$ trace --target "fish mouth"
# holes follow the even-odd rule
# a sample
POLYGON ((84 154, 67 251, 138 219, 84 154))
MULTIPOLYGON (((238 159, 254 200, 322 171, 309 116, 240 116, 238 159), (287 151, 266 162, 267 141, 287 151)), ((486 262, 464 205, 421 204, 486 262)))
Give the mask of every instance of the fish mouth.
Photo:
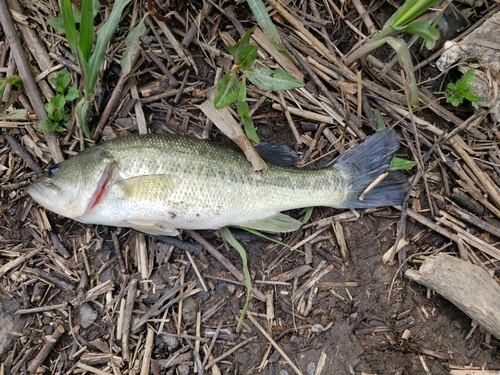
POLYGON ((46 197, 46 196, 43 191, 39 184, 35 182, 28 186, 27 189, 28 194, 37 202, 40 204, 45 205, 46 197))
POLYGON ((113 174, 112 165, 108 165, 105 169, 98 182, 95 190, 92 195, 86 210, 85 214, 94 208, 102 199, 107 191, 107 188, 112 179, 113 174))

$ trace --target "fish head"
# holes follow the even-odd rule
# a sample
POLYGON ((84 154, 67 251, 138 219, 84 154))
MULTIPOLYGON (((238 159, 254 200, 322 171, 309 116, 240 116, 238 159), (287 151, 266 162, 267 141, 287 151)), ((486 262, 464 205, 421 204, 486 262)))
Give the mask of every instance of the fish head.
POLYGON ((77 220, 98 204, 105 194, 107 188, 112 180, 115 163, 111 154, 95 145, 69 159, 51 167, 46 174, 39 178, 28 187, 27 191, 34 200, 44 207, 62 216, 77 220))

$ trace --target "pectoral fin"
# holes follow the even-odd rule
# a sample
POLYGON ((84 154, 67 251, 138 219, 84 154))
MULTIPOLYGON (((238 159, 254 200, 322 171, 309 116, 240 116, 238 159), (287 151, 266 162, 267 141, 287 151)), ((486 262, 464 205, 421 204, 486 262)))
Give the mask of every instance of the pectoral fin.
POLYGON ((152 175, 146 175, 133 177, 122 180, 118 183, 121 185, 125 199, 144 199, 149 200, 153 197, 160 195, 168 195, 168 192, 174 190, 179 184, 180 178, 165 174, 154 174, 152 175))
POLYGON ((280 213, 272 216, 264 219, 243 223, 238 226, 270 233, 274 233, 289 232, 297 230, 302 224, 301 222, 287 215, 280 213))
POLYGON ((130 219, 126 221, 129 227, 146 234, 155 235, 175 236, 179 234, 178 230, 174 228, 168 223, 152 219, 130 219))

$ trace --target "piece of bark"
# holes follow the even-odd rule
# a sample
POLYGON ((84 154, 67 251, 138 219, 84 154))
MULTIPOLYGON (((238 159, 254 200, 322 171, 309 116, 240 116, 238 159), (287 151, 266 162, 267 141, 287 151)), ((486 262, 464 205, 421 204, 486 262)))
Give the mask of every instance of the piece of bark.
POLYGON ((475 321, 496 337, 500 339, 500 285, 484 270, 476 265, 445 254, 427 257, 419 270, 408 270, 405 275, 410 279, 424 285, 440 294, 454 304, 475 321))

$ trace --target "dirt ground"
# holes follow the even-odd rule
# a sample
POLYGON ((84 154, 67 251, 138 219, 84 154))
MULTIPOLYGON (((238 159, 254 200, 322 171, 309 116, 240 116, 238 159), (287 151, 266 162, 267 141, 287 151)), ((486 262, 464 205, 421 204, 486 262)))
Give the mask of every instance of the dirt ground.
MULTIPOLYGON (((295 288, 307 280, 308 276, 276 284, 273 277, 305 265, 303 254, 274 246, 250 234, 236 230, 235 234, 248 251, 248 260, 253 279, 260 290, 274 293, 274 319, 266 320, 266 304, 253 299, 248 311, 262 317, 259 321, 304 374, 312 374, 324 355, 322 374, 423 374, 449 374, 452 367, 496 368, 499 364, 498 343, 495 339, 486 344, 483 332, 476 328, 471 334, 471 319, 437 293, 427 296, 426 288, 397 276, 397 263, 385 264, 380 259, 394 239, 397 214, 394 210, 384 210, 381 217, 369 214, 343 226, 349 255, 343 262, 332 233, 327 230, 325 239, 314 244, 311 267, 315 269, 321 263, 334 264, 334 268, 320 280, 312 297, 310 311, 306 317, 295 311, 297 305, 290 301, 295 288), (279 265, 268 271, 279 252, 279 265), (270 284, 259 284, 264 280, 270 284)), ((268 360, 261 372, 268 374, 290 374, 295 372, 247 318, 241 333, 235 333, 235 322, 244 303, 244 288, 211 255, 202 253, 195 261, 207 283, 209 291, 198 293, 188 306, 183 307, 184 334, 197 336, 193 326, 197 311, 206 312, 216 308, 216 313, 202 324, 201 337, 211 338, 220 323, 221 335, 214 348, 214 356, 218 357, 246 338, 257 338, 220 361, 219 366, 223 374, 255 374, 263 360, 268 360)), ((98 244, 100 251, 92 251, 95 245, 88 246, 87 261, 101 283, 111 279, 117 290, 132 275, 120 272, 118 259, 113 254, 112 240, 108 231, 90 232, 79 224, 69 226, 66 220, 56 220, 73 234, 66 237, 70 243, 90 234, 90 244, 98 244)), ((104 352, 115 328, 114 313, 95 301, 91 305, 98 317, 86 330, 80 327, 76 334, 77 340, 86 344, 89 352, 104 352)), ((186 255, 175 249, 169 261, 153 271, 150 283, 155 283, 156 291, 140 286, 139 310, 151 305, 166 291, 165 286, 178 277, 180 271, 186 264, 186 255)), ((73 326, 81 324, 82 316, 76 307, 68 311, 67 307, 38 316, 28 315, 24 321, 24 333, 36 346, 46 328, 57 324, 66 325, 69 311, 73 326), (47 327, 40 331, 37 326, 47 327)), ((75 345, 72 336, 66 336, 56 345, 48 363, 53 363, 51 373, 65 373, 72 369, 77 358, 72 358, 75 345)), ((159 334, 155 339, 153 356, 157 361, 168 358, 180 348, 180 342, 159 334)), ((427 232, 414 244, 430 252, 440 246, 444 239, 427 232)), ((74 298, 74 294, 61 290, 46 305, 57 305, 74 298)), ((75 256, 66 261, 66 265, 77 271, 83 271, 83 260, 75 256)), ((223 254, 236 266, 241 259, 235 251, 222 249, 223 254)), ((196 283, 197 275, 189 266, 183 281, 196 283)), ((164 332, 175 332, 175 315, 165 323, 164 332)), ((127 231, 119 236, 123 242, 133 242, 136 234, 127 231)), ((418 224, 408 228, 409 236, 416 236, 423 231, 418 224)), ((150 244, 158 260, 164 246, 150 244)), ((221 242, 209 232, 203 235, 217 246, 221 242)), ((22 293, 29 304, 33 283, 22 293)), ((139 342, 146 332, 143 328, 137 333, 139 342)), ((327 209, 318 209, 322 216, 330 214, 327 209)), ((138 261, 131 254, 130 264, 138 261)), ((38 257, 34 263, 47 262, 38 257)))
MULTIPOLYGON (((241 331, 235 330, 246 298, 240 256, 216 231, 184 232, 179 236, 180 244, 167 244, 129 229, 86 225, 59 216, 37 205, 26 193, 27 184, 36 179, 36 165, 46 170, 54 164, 50 140, 36 131, 33 115, 21 121, 2 121, 0 140, 0 375, 32 373, 59 374, 308 374, 406 375, 417 374, 464 374, 474 370, 488 375, 500 372, 499 340, 484 330, 447 299, 404 276, 407 269, 418 269, 431 254, 448 253, 466 259, 484 269, 498 283, 499 259, 480 249, 499 249, 500 238, 477 223, 499 226, 498 203, 486 193, 480 173, 486 174, 497 190, 500 185, 498 173, 498 125, 485 115, 476 123, 478 112, 467 105, 452 109, 442 98, 443 86, 461 76, 455 69, 443 76, 434 68, 435 53, 412 47, 418 62, 428 61, 418 74, 420 95, 424 98, 414 115, 420 121, 411 121, 395 55, 386 45, 347 68, 362 71, 364 109, 360 114, 355 82, 345 76, 331 80, 330 74, 342 76, 342 71, 292 32, 279 13, 273 12, 273 20, 299 51, 323 64, 321 78, 335 98, 343 102, 345 126, 292 115, 302 141, 299 145, 282 110, 275 108, 280 98, 266 94, 249 84, 248 96, 258 134, 263 141, 288 145, 319 168, 375 131, 376 125, 368 115, 380 111, 387 125, 395 127, 402 146, 396 155, 410 159, 429 157, 423 162, 426 179, 419 179, 409 200, 408 211, 416 214, 400 223, 401 209, 340 210, 316 207, 309 222, 296 232, 272 237, 292 246, 303 242, 298 252, 238 229, 230 229, 246 250, 255 292, 241 331), (407 244, 389 263, 382 257, 395 243, 399 230, 407 244), (475 223, 452 215, 454 208, 475 214, 475 223), (449 131, 458 133, 461 141, 450 142, 449 131)), ((96 136, 97 142, 141 131, 141 122, 152 132, 167 132, 219 140, 224 138, 196 106, 205 101, 205 90, 214 84, 217 69, 228 69, 232 64, 226 53, 228 38, 239 39, 231 19, 218 8, 211 8, 188 51, 192 60, 183 60, 165 37, 158 43, 161 28, 151 22, 134 72, 114 105, 111 117, 96 136), (187 85, 162 97, 172 87, 166 68, 187 85), (197 66, 196 74, 189 61, 197 66)), ((324 26, 339 53, 347 55, 366 29, 355 3, 316 1, 321 17, 303 15, 312 12, 310 2, 298 1, 287 5, 316 34, 324 26), (326 4, 339 6, 334 13, 326 4)), ((57 14, 57 4, 43 0, 39 4, 20 2, 32 30, 36 30, 54 63, 75 67, 65 41, 46 25, 46 20, 57 14)), ((107 55, 107 61, 93 105, 92 127, 97 126, 119 78, 122 41, 129 27, 120 27, 107 55)), ((168 23, 179 40, 208 2, 190 1, 176 4, 152 2, 162 15, 174 9, 181 15, 168 23)), ((334 106, 306 73, 308 96, 285 96, 288 106, 328 116, 323 103, 334 106)), ((65 158, 90 146, 73 117, 68 128, 57 136, 65 158)), ((379 30, 401 3, 362 1, 379 30)), ((233 5, 238 18, 248 30, 255 22, 244 3, 220 1, 221 8, 233 5)), ((15 66, 2 29, 0 50, 1 74, 15 66)), ((123 23, 127 25, 147 8, 138 1, 128 8, 123 23)), ((495 7, 483 4, 470 19, 467 30, 495 7)), ((20 94, 8 109, 30 108, 29 95, 20 94)), ((260 44, 262 65, 278 65, 260 44)), ((17 23, 24 47, 30 46, 25 32, 17 23)), ((301 220, 306 210, 294 210, 289 215, 301 220)), ((417 167, 405 172, 408 178, 417 175, 417 167)), ((28 56, 29 63, 40 72, 34 57, 28 56)), ((104 1, 99 17, 106 17, 104 1)), ((81 76, 72 69, 73 80, 81 76)))

